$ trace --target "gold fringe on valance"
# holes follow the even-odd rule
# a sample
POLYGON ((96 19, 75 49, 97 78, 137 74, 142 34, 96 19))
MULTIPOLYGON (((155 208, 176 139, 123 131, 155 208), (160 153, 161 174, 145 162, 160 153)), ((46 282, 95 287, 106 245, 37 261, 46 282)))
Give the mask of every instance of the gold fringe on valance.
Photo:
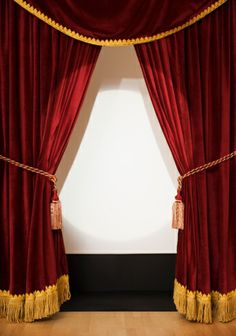
POLYGON ((22 7, 35 16, 49 25, 63 33, 77 40, 90 44, 101 46, 125 46, 129 45, 140 44, 154 41, 160 39, 164 38, 177 32, 182 30, 187 27, 190 26, 203 18, 215 10, 228 0, 219 0, 215 2, 210 6, 205 9, 200 13, 189 20, 183 24, 176 27, 172 29, 148 37, 140 37, 129 39, 106 39, 106 40, 89 37, 84 36, 64 26, 50 18, 46 15, 32 6, 26 1, 22 0, 13 0, 17 3, 22 7))
POLYGON ((0 317, 5 318, 10 322, 32 322, 36 320, 48 317, 58 312, 62 303, 70 299, 69 280, 68 275, 62 275, 57 281, 56 285, 47 286, 44 290, 40 291, 36 291, 32 293, 19 295, 13 295, 8 291, 5 290, 1 291, 0 289, 0 317))
POLYGON ((236 290, 231 291, 226 294, 222 294, 217 291, 213 291, 208 294, 204 294, 198 291, 191 291, 186 288, 188 287, 181 285, 175 278, 174 287, 174 295, 173 293, 174 302, 179 313, 184 315, 187 320, 200 322, 205 323, 212 323, 213 319, 222 322, 228 322, 236 318, 236 290))

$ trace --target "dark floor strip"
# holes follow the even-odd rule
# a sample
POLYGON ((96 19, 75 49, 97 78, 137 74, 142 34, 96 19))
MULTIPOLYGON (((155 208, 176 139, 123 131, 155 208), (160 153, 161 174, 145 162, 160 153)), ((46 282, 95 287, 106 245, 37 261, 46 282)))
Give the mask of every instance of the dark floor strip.
POLYGON ((172 292, 168 291, 169 292, 90 292, 73 295, 70 301, 66 302, 62 307, 61 311, 175 311, 175 307, 173 303, 172 292))

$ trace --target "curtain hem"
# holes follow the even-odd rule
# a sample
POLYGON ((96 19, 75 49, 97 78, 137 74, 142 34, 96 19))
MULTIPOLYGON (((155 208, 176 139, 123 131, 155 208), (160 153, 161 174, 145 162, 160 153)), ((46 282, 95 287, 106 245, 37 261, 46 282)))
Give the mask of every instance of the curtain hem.
POLYGON ((236 318, 236 289, 230 292, 223 294, 217 291, 213 291, 208 294, 203 293, 198 291, 192 291, 188 290, 186 286, 182 285, 175 278, 174 285, 174 292, 173 297, 175 305, 177 310, 180 314, 184 315, 187 320, 200 322, 203 323, 211 323, 215 320, 222 322, 228 322, 236 318))
POLYGON ((45 290, 38 290, 28 294, 14 295, 10 294, 10 292, 5 290, 3 291, 0 290, 0 316, 1 318, 5 317, 9 322, 32 322, 36 320, 48 317, 58 312, 62 303, 70 299, 69 279, 69 275, 62 275, 57 281, 55 285, 52 285, 45 287, 45 290))
POLYGON ((56 29, 68 36, 86 43, 99 46, 122 46, 140 44, 150 42, 164 38, 168 36, 176 33, 192 25, 206 16, 215 10, 226 2, 228 0, 218 0, 198 14, 183 24, 169 30, 156 34, 152 36, 139 37, 127 39, 98 39, 93 37, 85 36, 69 28, 64 26, 58 22, 55 21, 39 10, 30 5, 27 1, 23 0, 14 0, 16 3, 29 12, 55 29, 56 29))

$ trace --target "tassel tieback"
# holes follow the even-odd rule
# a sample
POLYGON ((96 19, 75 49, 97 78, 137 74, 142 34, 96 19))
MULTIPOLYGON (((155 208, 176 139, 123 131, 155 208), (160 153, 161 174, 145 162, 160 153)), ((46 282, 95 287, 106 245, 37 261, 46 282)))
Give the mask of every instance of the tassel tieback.
POLYGON ((178 187, 177 194, 175 197, 175 201, 172 207, 172 228, 177 229, 184 229, 184 204, 182 200, 181 192, 182 186, 182 176, 179 176, 178 179, 178 187))
POLYGON ((62 227, 62 216, 61 205, 57 192, 56 184, 57 178, 56 176, 45 171, 16 161, 2 155, 0 155, 0 160, 2 160, 10 164, 28 171, 47 177, 51 182, 53 186, 53 187, 50 206, 51 220, 51 225, 52 229, 61 229, 62 227))
POLYGON ((59 199, 56 187, 54 186, 51 203, 50 203, 51 221, 51 227, 53 230, 62 229, 62 214, 61 203, 59 199))
POLYGON ((178 185, 177 194, 175 198, 175 201, 172 208, 172 228, 179 229, 184 229, 184 204, 182 200, 181 192, 182 188, 182 183, 184 179, 190 176, 208 169, 219 164, 228 160, 236 156, 236 150, 218 159, 205 164, 198 167, 194 168, 183 175, 178 177, 178 185))

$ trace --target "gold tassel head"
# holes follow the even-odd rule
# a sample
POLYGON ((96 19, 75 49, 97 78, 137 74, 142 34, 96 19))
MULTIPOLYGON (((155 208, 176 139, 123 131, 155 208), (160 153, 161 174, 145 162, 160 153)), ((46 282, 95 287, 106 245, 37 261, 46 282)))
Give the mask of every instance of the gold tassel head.
POLYGON ((182 202, 182 198, 180 194, 180 190, 178 190, 178 192, 175 198, 176 199, 173 205, 172 210, 172 228, 176 229, 180 229, 183 230, 184 228, 184 203, 182 202))
POLYGON ((51 221, 51 228, 54 230, 62 229, 62 214, 61 203, 58 197, 56 189, 53 190, 53 195, 52 200, 50 205, 51 221))

